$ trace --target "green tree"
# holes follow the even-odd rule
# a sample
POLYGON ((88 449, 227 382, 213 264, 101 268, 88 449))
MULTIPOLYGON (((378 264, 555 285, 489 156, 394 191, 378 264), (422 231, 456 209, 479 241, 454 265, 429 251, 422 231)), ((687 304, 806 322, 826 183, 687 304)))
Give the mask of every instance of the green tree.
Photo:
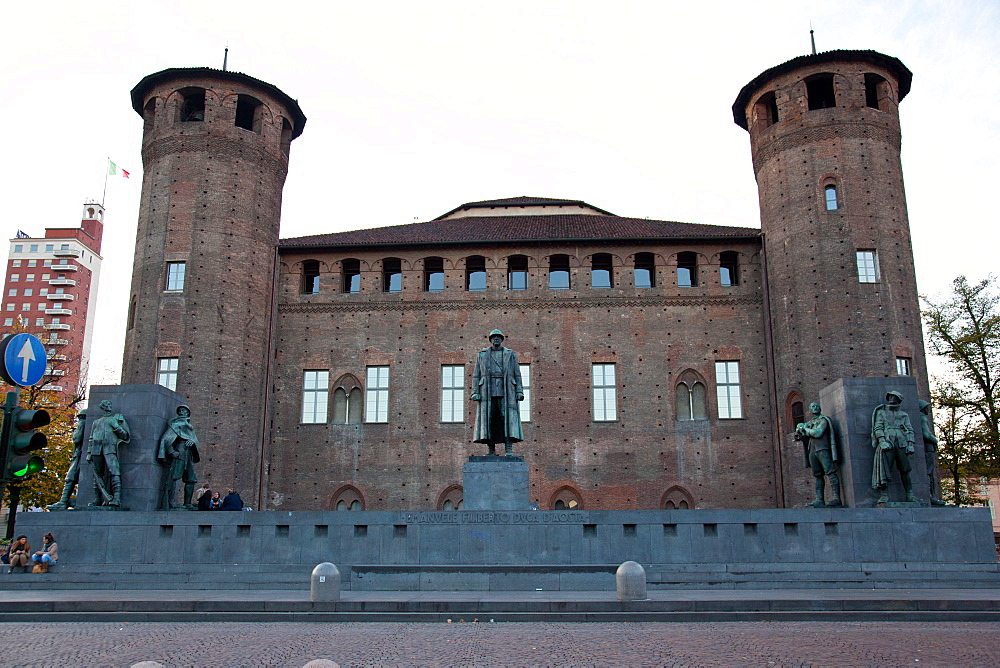
POLYGON ((960 393, 952 385, 939 385, 934 389, 935 427, 938 438, 938 468, 948 475, 941 478, 941 495, 943 500, 958 505, 970 505, 982 503, 982 498, 970 492, 968 481, 973 478, 977 480, 985 468, 982 445, 982 434, 976 430, 977 415, 964 405, 960 393))
POLYGON ((944 407, 955 409, 954 417, 961 425, 955 427, 971 459, 966 463, 983 475, 994 477, 1000 476, 1000 297, 996 293, 996 279, 991 276, 977 283, 971 283, 962 275, 952 282, 952 291, 946 298, 936 301, 924 298, 925 308, 923 315, 932 352, 944 358, 949 368, 949 376, 939 383, 947 388, 944 407))

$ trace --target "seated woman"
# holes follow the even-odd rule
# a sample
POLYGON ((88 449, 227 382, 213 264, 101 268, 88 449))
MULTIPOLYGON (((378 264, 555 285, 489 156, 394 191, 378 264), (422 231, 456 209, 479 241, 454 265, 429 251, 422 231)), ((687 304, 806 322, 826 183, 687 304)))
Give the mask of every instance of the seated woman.
POLYGON ((12 542, 8 551, 8 556, 10 567, 7 573, 12 573, 14 569, 20 567, 26 572, 30 564, 30 546, 25 535, 21 534, 12 542))
POLYGON ((40 566, 40 572, 47 572, 49 567, 57 563, 58 559, 58 548, 52 533, 46 533, 43 537, 43 549, 32 554, 32 560, 40 566))

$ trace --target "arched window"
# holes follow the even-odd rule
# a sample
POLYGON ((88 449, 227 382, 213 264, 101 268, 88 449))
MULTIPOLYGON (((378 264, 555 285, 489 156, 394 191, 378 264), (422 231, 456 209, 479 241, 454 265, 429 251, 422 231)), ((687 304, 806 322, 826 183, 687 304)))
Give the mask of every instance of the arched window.
POLYGON ((549 289, 570 289, 570 273, 569 256, 564 254, 557 254, 550 257, 549 264, 549 289))
POLYGON ((338 511, 359 511, 364 510, 366 505, 364 498, 359 489, 352 485, 348 484, 341 487, 331 496, 331 507, 338 511))
POLYGON ((143 109, 143 129, 144 135, 150 132, 154 128, 155 122, 156 97, 154 96, 148 100, 143 109))
POLYGON ((452 511, 462 510, 464 505, 464 491, 462 486, 458 485, 453 485, 446 488, 439 496, 436 506, 437 510, 452 511))
POLYGON ((262 103, 254 97, 243 94, 239 94, 237 100, 236 111, 234 125, 241 128, 260 134, 262 127, 262 103))
POLYGON ((725 251, 720 254, 720 284, 725 287, 738 285, 739 281, 738 260, 738 253, 734 251, 725 251))
POLYGON ((319 293, 320 279, 320 266, 318 261, 314 260, 305 260, 302 265, 303 269, 302 294, 315 294, 319 293))
POLYGON ((706 387, 698 375, 689 369, 681 375, 681 379, 676 388, 676 418, 679 421, 704 420, 708 419, 707 412, 706 387))
POLYGON ((342 260, 342 280, 343 292, 352 294, 361 292, 360 260, 350 258, 342 260))
POLYGON ((177 122, 200 122, 204 121, 205 115, 206 93, 205 88, 189 87, 178 91, 180 98, 177 105, 177 122))
POLYGON ((554 510, 583 510, 582 498, 579 491, 568 485, 564 485, 556 490, 554 494, 550 497, 550 507, 554 510))
POLYGON ((771 91, 766 93, 759 98, 754 107, 755 115, 759 129, 764 129, 778 122, 779 118, 775 92, 771 91))
POLYGON ((351 374, 345 374, 336 381, 333 400, 333 424, 358 424, 362 422, 363 409, 362 400, 363 394, 360 388, 361 384, 356 377, 351 374))
POLYGON ((592 261, 591 279, 592 288, 609 288, 613 287, 613 277, 612 256, 607 253, 598 253, 593 256, 592 261))
POLYGON ((661 500, 661 507, 668 510, 694 509, 695 505, 693 497, 685 488, 679 485, 674 485, 666 490, 661 500))
POLYGON ((516 255, 508 257, 508 290, 526 290, 528 287, 528 260, 526 256, 522 255, 516 255))
POLYGON ((698 285, 697 272, 697 254, 693 252, 682 252, 677 254, 677 285, 680 287, 695 287, 698 285))
POLYGON ((634 285, 638 288, 650 288, 655 287, 655 259, 652 253, 645 252, 635 253, 634 264, 634 285))
POLYGON ((398 258, 386 258, 382 260, 383 272, 383 291, 393 293, 402 291, 402 275, 401 260, 398 258))
POLYGON ((786 432, 790 433, 794 431, 797 425, 805 421, 804 400, 801 394, 797 391, 793 391, 786 397, 785 410, 786 432))
POLYGON ((891 90, 887 81, 879 75, 872 73, 866 73, 864 78, 866 98, 866 106, 870 108, 886 111, 889 96, 891 90))
POLYGON ((808 105, 808 110, 815 110, 834 107, 836 106, 836 100, 833 74, 823 73, 808 78, 806 82, 808 105))
POLYGON ((424 259, 424 290, 430 292, 443 291, 445 286, 444 263, 442 257, 430 257, 424 259))
POLYGON ((486 262, 484 256, 475 255, 467 257, 465 261, 466 267, 466 291, 486 291, 487 283, 486 262))
POLYGON ((840 208, 839 203, 837 189, 836 185, 830 184, 825 186, 824 190, 825 206, 826 210, 836 210, 840 208))
POLYGON ((291 139, 292 141, 293 128, 290 122, 286 118, 282 118, 282 127, 280 141, 280 146, 282 154, 287 158, 289 157, 291 139))

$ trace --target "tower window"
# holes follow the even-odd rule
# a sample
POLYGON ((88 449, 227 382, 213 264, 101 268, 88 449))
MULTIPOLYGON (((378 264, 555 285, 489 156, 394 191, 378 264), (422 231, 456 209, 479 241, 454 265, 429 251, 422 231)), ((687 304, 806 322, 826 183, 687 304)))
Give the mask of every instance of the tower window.
POLYGON ((634 281, 634 285, 638 288, 651 288, 655 286, 655 267, 654 254, 643 252, 635 254, 634 281))
POLYGON ((302 294, 315 294, 319 293, 320 285, 320 266, 318 261, 314 260, 308 260, 303 262, 303 273, 302 294))
POLYGON ((528 266, 527 257, 523 255, 516 255, 508 258, 508 290, 526 290, 528 286, 528 266))
POLYGON ((476 255, 466 258, 466 291, 482 291, 486 290, 487 284, 487 277, 484 257, 476 255))
POLYGON ((897 357, 896 359, 897 375, 902 376, 912 376, 912 359, 905 357, 897 357))
POLYGON ((734 419, 743 417, 742 408, 739 361, 716 361, 716 383, 719 419, 734 419))
POLYGON ((727 287, 734 286, 739 284, 738 260, 738 253, 734 251, 725 251, 720 254, 720 284, 727 287))
MULTIPOLYGON (((143 109, 143 127, 144 135, 154 129, 155 119, 156 97, 153 97, 148 100, 143 109)), ((88 211, 90 218, 93 219, 94 209, 90 208, 88 211)))
POLYGON ((309 424, 322 424, 327 422, 327 412, 329 377, 329 372, 325 370, 305 370, 303 378, 302 411, 302 423, 309 424))
POLYGON ((827 211, 839 209, 838 195, 836 186, 831 184, 826 186, 824 189, 825 206, 827 211))
POLYGON ((389 375, 389 366, 371 366, 367 368, 366 413, 366 422, 373 423, 388 423, 389 375))
POLYGON ((262 104, 260 101, 248 95, 239 94, 237 100, 235 122, 236 126, 260 134, 261 130, 262 104))
POLYGON ((520 419, 522 423, 531 421, 531 373, 530 364, 519 364, 519 369, 521 374, 524 399, 520 404, 520 419))
POLYGON ((186 262, 168 262, 167 266, 166 285, 165 289, 168 291, 180 291, 184 289, 186 266, 186 262))
POLYGON ((383 292, 401 292, 402 286, 401 260, 397 258, 387 258, 382 261, 383 267, 383 292))
POLYGON ((424 259, 424 290, 430 292, 443 291, 445 287, 445 277, 442 257, 432 257, 424 259))
POLYGON ((346 259, 342 261, 342 270, 343 274, 342 278, 343 292, 353 294, 361 292, 360 281, 360 261, 356 259, 346 259))
POLYGON ((206 93, 204 88, 199 88, 191 87, 178 91, 181 97, 178 106, 178 116, 177 120, 181 122, 204 122, 205 114, 206 93))
POLYGON ((592 288, 609 288, 613 287, 613 280, 612 257, 609 253, 596 253, 592 259, 592 271, 591 269, 592 288))
POLYGON ((465 387, 464 365, 442 365, 441 408, 441 422, 453 423, 465 421, 464 399, 465 387))
POLYGON ((175 357, 171 358, 158 358, 157 383, 171 390, 176 391, 177 387, 178 365, 178 358, 175 357))
POLYGON ((280 148, 283 155, 287 158, 289 157, 290 149, 290 144, 292 139, 293 129, 291 124, 287 119, 283 118, 282 121, 282 127, 280 141, 280 148))
POLYGON ((617 421, 616 397, 615 364, 592 364, 593 417, 593 421, 617 421))
POLYGON ((870 73, 866 73, 864 79, 865 84, 866 106, 872 108, 884 111, 887 109, 887 103, 890 89, 887 81, 882 77, 876 74, 870 73))
POLYGON ((570 289, 569 257, 564 254, 558 254, 550 257, 549 264, 549 289, 570 289))
POLYGON ((778 110, 774 91, 763 94, 758 100, 755 106, 755 111, 758 124, 761 129, 771 126, 778 121, 778 110))
POLYGON ((876 251, 874 250, 857 251, 857 263, 859 283, 879 283, 879 270, 876 251))
POLYGON ((680 287, 695 287, 698 285, 697 276, 697 255, 693 252, 682 252, 677 254, 677 285, 680 287))
POLYGON ((808 111, 834 107, 836 106, 836 101, 833 74, 819 74, 810 78, 806 81, 808 104, 808 111))

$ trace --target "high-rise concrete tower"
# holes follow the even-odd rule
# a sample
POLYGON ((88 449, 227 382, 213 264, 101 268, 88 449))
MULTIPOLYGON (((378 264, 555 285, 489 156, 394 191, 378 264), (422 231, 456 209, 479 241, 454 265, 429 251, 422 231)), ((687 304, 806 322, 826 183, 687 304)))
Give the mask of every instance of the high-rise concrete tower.
POLYGON ((247 503, 258 507, 268 360, 271 339, 275 266, 281 203, 291 141, 302 132, 306 119, 296 101, 274 86, 240 73, 203 68, 167 69, 143 78, 131 92, 133 107, 144 119, 142 153, 144 172, 122 378, 124 383, 161 383, 188 398, 202 445, 201 479, 237 489, 247 503))
POLYGON ((802 404, 817 399, 820 389, 841 377, 912 375, 926 394, 927 380, 917 292, 900 157, 899 101, 909 92, 912 74, 898 59, 871 51, 833 51, 796 58, 762 73, 743 88, 733 106, 735 122, 750 132, 753 164, 759 191, 776 393, 780 432, 790 432, 802 404))

